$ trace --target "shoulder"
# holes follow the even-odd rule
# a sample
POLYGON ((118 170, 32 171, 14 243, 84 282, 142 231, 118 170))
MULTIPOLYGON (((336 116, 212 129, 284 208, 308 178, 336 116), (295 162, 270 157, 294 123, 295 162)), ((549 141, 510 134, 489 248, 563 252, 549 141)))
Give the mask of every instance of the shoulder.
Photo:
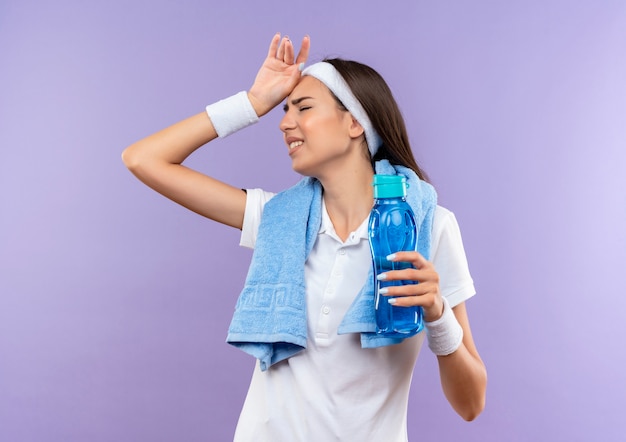
POLYGON ((437 237, 441 235, 442 232, 448 229, 458 229, 458 223, 455 216, 453 212, 443 206, 437 205, 434 214, 432 232, 433 237, 437 237))
POLYGON ((454 306, 468 299, 476 293, 470 273, 459 225, 453 212, 441 206, 437 206, 435 211, 432 232, 431 260, 440 276, 440 286, 443 296, 447 297, 453 307, 454 306))
POLYGON ((463 248, 460 228, 456 218, 453 212, 441 206, 437 205, 435 210, 431 236, 432 240, 431 259, 435 259, 440 252, 442 248, 450 248, 461 249, 463 248))
POLYGON ((246 189, 246 203, 242 228, 242 234, 240 240, 240 245, 249 248, 254 248, 258 231, 258 229, 265 205, 269 201, 276 195, 275 193, 266 191, 262 189, 256 188, 254 189, 246 189))
POLYGON ((263 208, 266 203, 276 195, 276 193, 263 190, 264 189, 255 188, 253 189, 246 189, 247 199, 246 210, 249 204, 251 206, 258 207, 256 206, 263 208))

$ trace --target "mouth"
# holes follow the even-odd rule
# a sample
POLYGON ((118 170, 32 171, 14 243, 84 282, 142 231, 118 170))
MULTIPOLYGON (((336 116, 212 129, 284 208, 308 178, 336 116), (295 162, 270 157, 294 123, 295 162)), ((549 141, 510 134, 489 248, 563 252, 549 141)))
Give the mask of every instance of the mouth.
POLYGON ((290 142, 288 146, 290 151, 302 145, 303 143, 303 141, 299 140, 298 141, 294 141, 290 142))
POLYGON ((299 139, 294 137, 289 137, 285 140, 289 150, 289 155, 291 155, 301 147, 304 143, 303 139, 299 139))

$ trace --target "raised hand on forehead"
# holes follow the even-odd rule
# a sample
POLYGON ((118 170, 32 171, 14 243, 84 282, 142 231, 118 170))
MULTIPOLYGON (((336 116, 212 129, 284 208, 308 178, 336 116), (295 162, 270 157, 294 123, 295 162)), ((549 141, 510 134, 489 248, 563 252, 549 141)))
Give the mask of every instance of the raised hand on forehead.
POLYGON ((259 116, 264 115, 286 98, 297 84, 301 75, 301 65, 307 60, 310 46, 310 38, 306 35, 302 40, 300 50, 296 58, 293 44, 287 35, 283 37, 278 32, 272 39, 267 56, 257 74, 254 82, 248 93, 252 105, 259 116))

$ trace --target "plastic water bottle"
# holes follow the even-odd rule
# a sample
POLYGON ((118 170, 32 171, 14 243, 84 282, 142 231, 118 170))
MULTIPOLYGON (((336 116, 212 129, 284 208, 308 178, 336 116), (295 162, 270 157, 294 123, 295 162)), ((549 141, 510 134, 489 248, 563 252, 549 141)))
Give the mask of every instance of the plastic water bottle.
MULTIPOLYGON (((388 255, 401 251, 417 251, 417 229, 413 212, 406 200, 406 193, 407 185, 405 177, 396 175, 374 175, 373 185, 374 189, 374 206, 371 212, 368 225, 369 237, 374 269, 374 277, 382 273, 392 270, 399 270, 413 267, 409 262, 392 262, 385 259, 388 255)), ((379 294, 380 288, 408 284, 416 284, 416 281, 379 281, 375 278, 375 308, 377 328, 377 333, 389 336, 408 337, 421 331, 423 327, 423 312, 421 307, 408 307, 394 306, 388 303, 389 296, 383 296, 379 294)))

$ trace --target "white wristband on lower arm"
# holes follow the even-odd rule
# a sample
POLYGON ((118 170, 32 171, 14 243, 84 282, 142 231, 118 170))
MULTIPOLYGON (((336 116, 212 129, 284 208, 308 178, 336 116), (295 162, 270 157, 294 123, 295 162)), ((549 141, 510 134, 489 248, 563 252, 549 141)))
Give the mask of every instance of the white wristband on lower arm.
POLYGON ((463 338, 463 330, 456 318, 447 300, 443 297, 444 308, 442 316, 438 319, 432 322, 425 322, 425 328, 429 347, 435 355, 442 356, 449 355, 458 349, 462 342, 463 338))
POLYGON ((245 90, 232 96, 207 106, 206 111, 219 137, 223 138, 237 131, 257 122, 259 118, 254 109, 245 90))

